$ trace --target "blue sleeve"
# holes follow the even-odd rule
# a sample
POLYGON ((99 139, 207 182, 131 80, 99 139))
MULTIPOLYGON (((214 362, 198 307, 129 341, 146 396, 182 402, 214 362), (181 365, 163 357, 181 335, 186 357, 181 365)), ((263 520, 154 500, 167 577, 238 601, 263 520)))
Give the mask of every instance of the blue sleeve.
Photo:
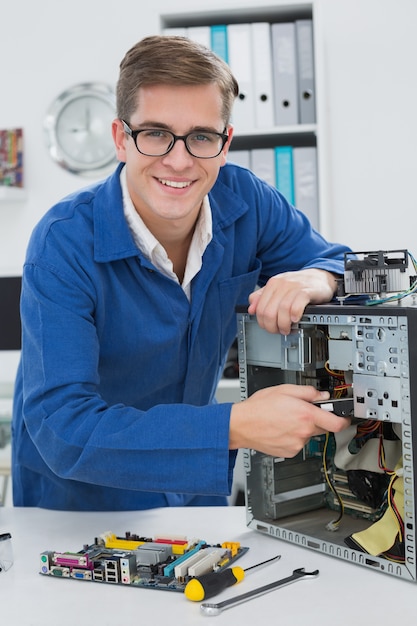
MULTIPOLYGON (((61 478, 115 488, 148 491, 228 495, 234 456, 228 451, 230 404, 217 404, 201 407, 178 404, 161 404, 145 410, 119 403, 108 403, 100 393, 99 363, 100 347, 93 317, 94 294, 83 274, 85 269, 69 277, 64 270, 59 273, 32 263, 24 268, 21 308, 23 331, 22 369, 24 385, 23 406, 24 425, 29 436, 22 435, 19 452, 24 458, 24 464, 40 474, 49 470, 61 478)), ((136 381, 138 385, 146 386, 146 381, 136 381)))

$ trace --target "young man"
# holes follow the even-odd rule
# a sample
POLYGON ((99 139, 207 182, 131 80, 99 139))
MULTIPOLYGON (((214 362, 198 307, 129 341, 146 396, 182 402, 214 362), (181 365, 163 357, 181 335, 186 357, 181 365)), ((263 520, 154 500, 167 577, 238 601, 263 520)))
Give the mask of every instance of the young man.
POLYGON ((13 492, 15 505, 84 510, 142 509, 161 506, 226 504, 237 448, 246 447, 287 458, 296 454, 313 434, 344 429, 346 421, 311 404, 323 396, 315 388, 284 385, 262 390, 239 404, 214 404, 215 392, 229 348, 236 334, 235 307, 249 301, 249 310, 269 332, 289 333, 292 322, 298 322, 306 304, 331 300, 336 287, 335 273, 342 273, 344 246, 331 244, 313 231, 305 217, 288 204, 280 193, 243 168, 225 163, 234 131, 228 120, 239 88, 227 65, 210 51, 184 38, 156 36, 143 39, 127 53, 121 64, 117 91, 118 109, 112 130, 120 165, 110 178, 61 201, 42 218, 31 237, 24 269, 21 307, 23 334, 22 356, 16 383, 13 430, 13 492))

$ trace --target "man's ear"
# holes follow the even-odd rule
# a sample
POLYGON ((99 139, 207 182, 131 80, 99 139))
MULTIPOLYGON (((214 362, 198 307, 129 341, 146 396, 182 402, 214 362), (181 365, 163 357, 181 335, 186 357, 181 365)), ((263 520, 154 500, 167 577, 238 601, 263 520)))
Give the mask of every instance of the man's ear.
POLYGON ((117 159, 121 162, 126 162, 126 148, 125 146, 127 138, 124 129, 123 124, 120 119, 115 119, 112 123, 112 133, 113 139, 116 149, 116 153, 117 159))
POLYGON ((227 161, 227 156, 233 136, 233 134, 234 130, 232 125, 228 125, 227 129, 226 131, 228 135, 228 139, 223 148, 222 153, 222 161, 221 166, 225 165, 227 161))

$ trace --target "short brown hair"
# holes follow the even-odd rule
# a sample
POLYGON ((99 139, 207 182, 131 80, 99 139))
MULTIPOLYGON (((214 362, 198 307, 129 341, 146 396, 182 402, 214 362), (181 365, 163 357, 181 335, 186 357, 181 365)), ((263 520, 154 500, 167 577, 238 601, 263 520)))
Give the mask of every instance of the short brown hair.
POLYGON ((120 72, 117 87, 117 114, 119 118, 129 122, 132 114, 137 107, 138 89, 143 86, 162 84, 169 85, 197 85, 214 83, 219 86, 223 103, 222 114, 225 125, 229 122, 234 101, 238 94, 238 84, 229 67, 221 58, 208 48, 186 37, 178 36, 157 35, 146 37, 133 46, 126 54, 120 64, 120 72))

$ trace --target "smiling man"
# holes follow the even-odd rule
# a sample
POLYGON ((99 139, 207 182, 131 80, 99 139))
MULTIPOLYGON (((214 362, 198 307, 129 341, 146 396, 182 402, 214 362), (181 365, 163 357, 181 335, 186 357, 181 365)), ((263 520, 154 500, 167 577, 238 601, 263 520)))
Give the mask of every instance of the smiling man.
POLYGON ((281 457, 293 457, 313 435, 347 428, 348 422, 313 405, 323 395, 313 387, 283 385, 262 390, 240 403, 215 404, 215 392, 230 346, 236 334, 235 306, 248 303, 248 309, 269 332, 289 333, 291 324, 299 320, 307 304, 331 300, 336 287, 335 274, 342 273, 345 246, 329 243, 313 230, 308 220, 277 191, 245 169, 227 162, 233 129, 229 119, 239 87, 228 66, 209 50, 182 37, 153 36, 136 43, 121 62, 117 91, 118 111, 111 127, 120 167, 107 179, 66 198, 48 211, 33 231, 24 267, 21 306, 22 328, 22 355, 16 382, 13 424, 13 504, 73 510, 122 510, 169 506, 226 504, 231 485, 236 450, 243 446, 281 457))

